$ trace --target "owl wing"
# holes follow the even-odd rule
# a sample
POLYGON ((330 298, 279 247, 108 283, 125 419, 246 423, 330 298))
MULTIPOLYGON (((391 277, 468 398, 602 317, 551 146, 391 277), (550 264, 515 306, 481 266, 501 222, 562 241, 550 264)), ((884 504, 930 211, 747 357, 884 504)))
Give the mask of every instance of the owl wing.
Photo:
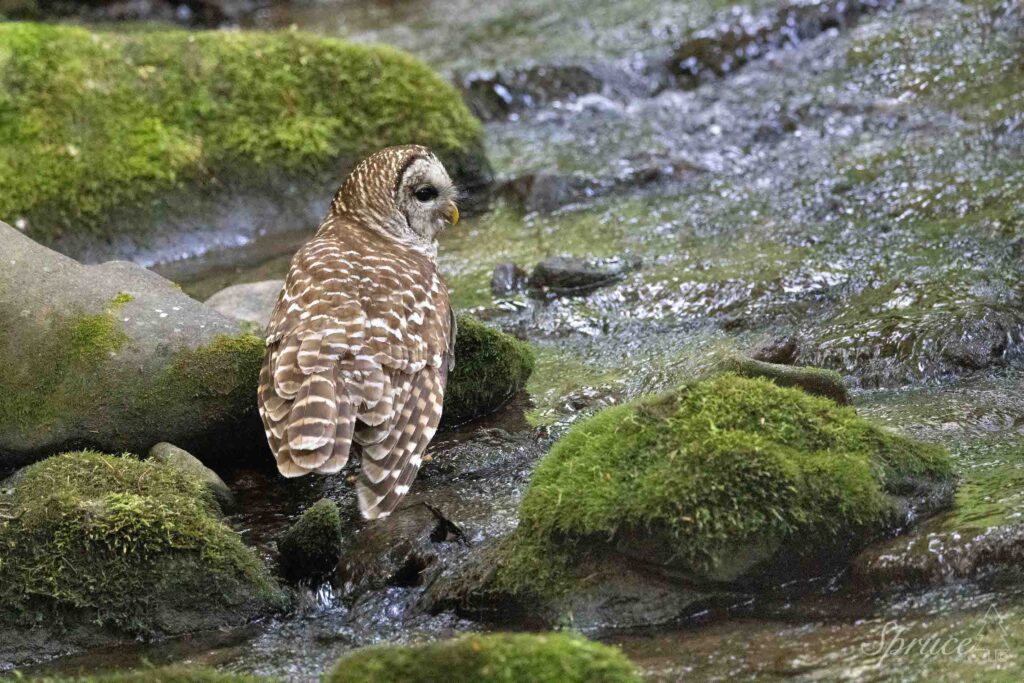
POLYGON ((375 238, 350 230, 344 244, 336 238, 315 238, 296 255, 267 332, 268 351, 261 375, 260 406, 269 442, 284 476, 300 476, 312 471, 326 473, 339 471, 347 461, 352 442, 361 445, 362 467, 357 484, 361 511, 368 519, 388 515, 407 492, 439 423, 452 343, 451 312, 445 287, 429 259, 372 242, 375 238))

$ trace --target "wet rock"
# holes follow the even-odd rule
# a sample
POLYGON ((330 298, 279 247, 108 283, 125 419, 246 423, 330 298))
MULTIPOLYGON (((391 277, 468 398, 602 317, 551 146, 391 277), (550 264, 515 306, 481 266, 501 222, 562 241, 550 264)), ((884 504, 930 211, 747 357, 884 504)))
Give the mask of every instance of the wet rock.
POLYGON ((611 683, 638 683, 642 680, 639 670, 616 648, 589 641, 578 635, 563 633, 528 634, 524 633, 493 633, 488 635, 472 634, 449 640, 410 646, 379 646, 362 649, 342 658, 324 678, 325 683, 338 683, 374 681, 404 681, 408 683, 426 683, 443 680, 558 681, 568 683, 585 683, 593 680, 611 683))
POLYGON ((418 586, 428 581, 440 553, 448 543, 467 544, 465 537, 460 527, 446 517, 439 509, 427 504, 417 504, 401 507, 386 518, 366 526, 359 531, 338 562, 336 581, 342 588, 345 595, 357 597, 370 590, 377 590, 390 586, 418 586))
MULTIPOLYGON (((942 448, 887 433, 831 401, 759 380, 727 374, 691 384, 671 393, 605 410, 573 427, 537 466, 521 504, 519 525, 511 535, 491 545, 477 564, 465 563, 467 575, 451 577, 447 589, 433 593, 443 603, 515 611, 516 604, 545 619, 570 612, 580 627, 616 624, 613 595, 620 590, 637 595, 646 580, 658 590, 679 591, 652 620, 736 595, 771 588, 795 577, 807 578, 831 571, 872 540, 949 505, 952 476, 951 459, 942 448), (580 616, 589 614, 596 622, 581 623, 580 616)), ((642 613, 625 619, 636 627, 642 613)))
POLYGON ((243 332, 237 323, 194 301, 165 279, 135 265, 119 261, 87 267, 39 245, 9 226, 0 222, 0 243, 4 244, 0 274, 0 396, 0 464, 25 463, 65 448, 86 445, 114 452, 145 452, 161 440, 175 443, 206 460, 225 459, 264 445, 253 398, 263 354, 263 340, 243 332))
POLYGON ((556 256, 544 260, 536 266, 530 276, 528 285, 538 295, 583 295, 620 280, 640 267, 642 261, 637 257, 617 257, 602 259, 587 259, 578 257, 556 256))
POLYGON ((579 173, 565 174, 549 171, 524 174, 500 184, 493 193, 500 199, 526 212, 548 213, 616 192, 625 192, 686 179, 696 174, 707 172, 706 168, 686 158, 648 160, 627 168, 618 174, 609 176, 596 176, 579 173))
POLYGON ((282 572, 287 579, 294 582, 302 581, 318 583, 326 579, 332 574, 341 553, 341 527, 340 514, 337 506, 332 500, 322 499, 306 510, 296 522, 287 530, 278 542, 279 560, 282 572))
POLYGON ((893 6, 895 0, 827 0, 813 3, 796 2, 755 16, 743 8, 734 8, 714 27, 696 32, 676 49, 668 67, 676 75, 676 87, 693 88, 709 80, 720 78, 773 51, 811 39, 830 29, 844 29, 856 22, 864 14, 893 6))
POLYGON ((286 599, 256 554, 244 546, 236 533, 225 525, 212 495, 201 481, 161 462, 86 452, 59 455, 25 468, 15 480, 12 493, 1 495, 0 544, 4 549, 4 561, 0 565, 0 665, 66 653, 80 648, 238 625, 283 607, 286 599))
POLYGON ((871 546, 858 555, 852 564, 852 574, 854 581, 859 587, 877 589, 911 588, 916 589, 939 586, 961 580, 997 579, 1018 581, 1024 577, 1024 526, 1015 523, 990 527, 986 529, 957 531, 945 530, 912 535, 908 538, 896 537, 871 546))
POLYGON ((257 282, 234 285, 219 291, 206 300, 205 304, 227 317, 245 322, 253 323, 260 331, 264 330, 269 322, 270 315, 283 287, 283 280, 268 280, 257 282))
POLYGON ((719 359, 717 365, 719 370, 738 374, 747 377, 762 377, 768 379, 779 386, 800 388, 810 394, 826 397, 841 405, 849 404, 849 393, 841 375, 833 370, 808 367, 798 367, 778 364, 761 361, 736 354, 728 354, 719 359))
POLYGON ((785 337, 775 338, 760 345, 751 353, 751 357, 755 360, 773 364, 790 365, 794 362, 797 354, 798 346, 797 338, 793 335, 785 337))
POLYGON ((525 69, 478 72, 467 75, 462 82, 463 95, 473 112, 483 120, 503 119, 515 112, 540 107, 560 99, 574 99, 583 94, 600 92, 603 86, 601 79, 585 67, 577 65, 545 65, 529 67, 525 69))
POLYGON ((528 277, 527 273, 514 263, 508 262, 496 264, 493 272, 490 286, 492 294, 496 296, 504 296, 521 291, 525 288, 528 277))
POLYGON ((188 476, 194 477, 203 483, 214 497, 222 511, 232 511, 235 506, 235 498, 231 490, 216 472, 206 466, 194 456, 170 443, 163 442, 157 444, 151 448, 148 454, 148 458, 177 469, 188 476))
POLYGON ((597 194, 597 183, 582 175, 565 175, 547 172, 539 172, 520 176, 501 185, 495 192, 498 197, 519 207, 526 212, 536 212, 547 213, 574 203, 589 195, 593 196, 597 194))

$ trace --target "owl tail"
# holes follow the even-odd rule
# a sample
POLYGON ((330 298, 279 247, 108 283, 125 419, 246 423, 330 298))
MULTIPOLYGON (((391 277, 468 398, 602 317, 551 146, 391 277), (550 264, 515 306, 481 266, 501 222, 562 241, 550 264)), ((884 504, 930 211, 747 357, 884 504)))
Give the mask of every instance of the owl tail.
MULTIPOLYGON (((279 457, 286 454, 279 453, 278 467, 285 476, 297 476, 323 468, 334 458, 338 429, 338 387, 335 369, 305 375, 295 395, 286 424, 282 450, 287 446, 287 459, 279 457)), ((345 459, 349 455, 346 448, 345 459)))

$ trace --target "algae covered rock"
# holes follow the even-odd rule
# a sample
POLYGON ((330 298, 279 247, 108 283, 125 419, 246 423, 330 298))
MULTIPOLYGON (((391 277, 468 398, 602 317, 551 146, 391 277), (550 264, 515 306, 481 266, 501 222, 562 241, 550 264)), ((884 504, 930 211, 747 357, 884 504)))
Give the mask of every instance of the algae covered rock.
POLYGON ((341 552, 341 521, 337 505, 329 499, 322 499, 306 510, 296 522, 284 534, 278 543, 281 569, 285 576, 292 581, 304 580, 321 581, 328 577, 334 570, 341 552))
POLYGON ((201 481, 163 463, 89 452, 61 454, 23 469, 0 496, 4 514, 0 527, 0 661, 14 661, 138 637, 156 637, 240 624, 283 606, 283 595, 257 555, 222 521, 216 502, 201 481))
MULTIPOLYGON (((884 431, 830 400, 758 380, 727 373, 667 393, 603 411, 573 427, 538 465, 522 501, 518 530, 484 554, 477 576, 464 576, 438 604, 449 604, 484 594, 510 596, 553 618, 560 612, 571 611, 577 623, 622 625, 624 596, 662 595, 657 602, 682 611, 723 592, 757 590, 796 576, 812 576, 839 564, 867 543, 949 503, 952 475, 950 458, 942 447, 918 442, 884 431)), ((678 616, 659 609, 653 615, 630 614, 631 625, 678 616)))
POLYGON ((191 299, 166 280, 136 265, 116 261, 87 267, 42 246, 0 222, 0 243, 4 244, 0 272, 0 397, 0 464, 21 464, 61 450, 86 446, 113 452, 145 452, 157 442, 169 441, 206 459, 250 452, 265 440, 256 413, 254 394, 265 345, 260 338, 244 333, 238 324, 191 299))
POLYGON ((529 345, 507 334, 491 328, 472 317, 458 316, 455 355, 455 367, 450 376, 445 396, 442 425, 455 425, 494 411, 524 387, 534 369, 535 357, 529 345))
POLYGON ((453 640, 410 646, 386 646, 366 648, 342 658, 324 678, 325 683, 385 683, 413 683, 452 680, 480 683, 504 681, 530 681, 538 683, 639 683, 641 677, 636 667, 616 648, 596 643, 575 635, 560 633, 539 634, 498 633, 486 635, 466 635, 453 640))
POLYGON ((0 118, 0 219, 25 225, 29 236, 78 256, 111 239, 143 244, 181 228, 203 229, 227 223, 240 230, 280 229, 283 203, 318 222, 347 165, 384 146, 416 142, 435 149, 465 190, 488 175, 482 149, 482 129, 453 87, 414 57, 388 47, 359 45, 297 32, 191 32, 171 30, 117 32, 56 25, 12 23, 0 26, 0 91, 5 115, 0 118), (230 198, 246 193, 251 203, 233 204, 230 198))

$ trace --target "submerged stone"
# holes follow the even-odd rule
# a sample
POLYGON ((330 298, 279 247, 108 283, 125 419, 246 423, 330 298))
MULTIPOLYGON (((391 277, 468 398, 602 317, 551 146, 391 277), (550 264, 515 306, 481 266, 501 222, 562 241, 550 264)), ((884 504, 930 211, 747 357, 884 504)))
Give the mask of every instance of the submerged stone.
POLYGON ((285 598, 257 555, 243 544, 237 534, 224 524, 212 494, 200 480, 155 460, 140 461, 131 456, 117 457, 91 452, 61 454, 23 469, 0 496, 3 513, 0 524, 0 662, 24 661, 67 651, 142 637, 159 637, 244 623, 283 606, 285 598))
POLYGON ((529 287, 539 294, 568 295, 582 295, 621 280, 629 273, 638 269, 642 263, 638 257, 594 259, 566 256, 556 256, 544 260, 535 267, 529 279, 529 287))
POLYGON ((638 669, 616 648, 590 641, 580 636, 566 633, 529 634, 525 633, 494 633, 485 635, 469 634, 452 640, 409 646, 381 646, 362 649, 342 658, 324 678, 325 683, 373 683, 378 682, 425 683, 444 680, 473 681, 532 681, 538 683, 638 683, 642 680, 638 669))
POLYGON ((506 262, 495 265, 490 284, 491 293, 496 296, 504 296, 521 291, 526 285, 528 275, 517 264, 510 262, 506 262))

